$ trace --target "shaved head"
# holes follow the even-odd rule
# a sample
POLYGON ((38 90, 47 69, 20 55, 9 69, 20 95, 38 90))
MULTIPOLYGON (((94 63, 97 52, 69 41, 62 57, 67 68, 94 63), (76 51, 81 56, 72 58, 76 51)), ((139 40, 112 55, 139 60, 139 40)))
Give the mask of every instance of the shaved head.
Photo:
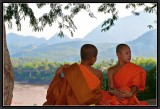
POLYGON ((98 52, 97 48, 93 45, 91 44, 84 44, 81 48, 81 53, 80 51, 81 59, 82 60, 87 60, 92 57, 96 57, 98 52))
POLYGON ((116 49, 116 53, 117 53, 121 52, 124 47, 126 47, 131 48, 126 44, 121 44, 117 45, 116 49))

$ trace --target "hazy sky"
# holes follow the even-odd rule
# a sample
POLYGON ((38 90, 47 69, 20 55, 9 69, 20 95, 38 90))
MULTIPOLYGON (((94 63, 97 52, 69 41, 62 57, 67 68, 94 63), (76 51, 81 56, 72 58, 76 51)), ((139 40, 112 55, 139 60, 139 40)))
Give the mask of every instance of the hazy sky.
MULTIPOLYGON (((77 29, 74 33, 74 37, 77 38, 82 38, 84 37, 95 28, 101 24, 99 23, 101 23, 109 17, 111 16, 108 14, 101 13, 97 12, 97 7, 100 6, 101 3, 91 3, 90 5, 91 10, 94 14, 96 17, 97 18, 93 18, 89 17, 88 12, 82 10, 79 14, 75 16, 73 20, 77 28, 77 29)), ((34 32, 33 33, 32 28, 29 27, 29 18, 26 18, 24 22, 24 20, 22 20, 22 26, 21 31, 17 31, 17 28, 14 22, 13 25, 12 29, 8 29, 8 27, 7 23, 5 23, 6 27, 6 32, 7 34, 12 32, 13 33, 20 34, 18 35, 29 36, 27 35, 38 37, 43 37, 47 39, 48 39, 54 35, 55 34, 59 32, 59 30, 57 24, 53 24, 52 27, 50 27, 47 25, 42 32, 34 32)), ((130 10, 125 9, 125 3, 118 3, 116 6, 119 12, 119 18, 132 15, 131 10, 132 12, 131 8, 130 10)), ((29 3, 29 4, 33 10, 37 18, 44 14, 45 13, 49 11, 49 5, 47 5, 43 8, 42 9, 38 9, 34 3, 29 3)), ((70 37, 70 32, 68 30, 64 30, 64 34, 65 34, 70 37)), ((138 11, 137 12, 142 10, 142 8, 140 8, 134 11, 138 11)), ((5 3, 4 5, 6 5, 5 3)))

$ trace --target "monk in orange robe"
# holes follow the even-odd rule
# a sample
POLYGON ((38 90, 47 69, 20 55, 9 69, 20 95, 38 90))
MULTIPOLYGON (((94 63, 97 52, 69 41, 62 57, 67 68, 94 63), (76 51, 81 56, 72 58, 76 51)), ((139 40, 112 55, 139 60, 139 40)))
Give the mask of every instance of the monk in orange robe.
POLYGON ((57 71, 55 76, 52 81, 47 91, 47 95, 46 97, 47 101, 42 105, 84 105, 99 104, 100 100, 101 100, 103 95, 102 96, 100 85, 103 80, 103 76, 101 71, 93 68, 94 67, 90 67, 95 63, 98 51, 96 47, 94 45, 88 44, 86 44, 81 47, 81 62, 80 64, 64 65, 60 67, 57 71), (64 75, 64 77, 61 77, 62 72, 64 75))
POLYGON ((130 62, 131 58, 131 51, 129 46, 125 44, 119 44, 116 49, 116 51, 118 59, 118 63, 114 66, 108 69, 108 74, 107 72, 108 79, 108 83, 109 91, 102 91, 103 95, 103 99, 101 100, 99 104, 102 105, 147 105, 147 103, 143 101, 139 101, 136 96, 138 90, 143 91, 144 91, 145 87, 146 79, 146 72, 139 66, 130 62))

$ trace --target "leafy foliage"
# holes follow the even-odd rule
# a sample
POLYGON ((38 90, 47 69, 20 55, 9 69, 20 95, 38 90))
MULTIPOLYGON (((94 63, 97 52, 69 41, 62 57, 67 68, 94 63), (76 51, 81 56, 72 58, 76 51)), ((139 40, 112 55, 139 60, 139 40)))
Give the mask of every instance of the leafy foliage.
MULTIPOLYGON (((67 62, 62 63, 56 62, 51 62, 46 59, 46 60, 30 58, 19 58, 21 59, 15 58, 11 58, 12 62, 16 81, 27 81, 31 83, 35 83, 48 84, 50 83, 54 76, 56 71, 59 67, 67 62)), ((146 70, 147 74, 146 84, 146 88, 144 92, 139 92, 138 94, 138 98, 141 100, 153 99, 156 98, 156 84, 157 78, 156 61, 152 58, 147 58, 149 59, 142 58, 138 58, 138 57, 134 59, 133 58, 132 62, 142 67, 146 70)), ((101 87, 105 90, 108 90, 108 86, 107 69, 116 64, 116 61, 112 59, 111 60, 107 60, 96 63, 93 67, 102 71, 104 76, 103 87, 101 87)), ((80 63, 79 61, 78 63, 80 63)), ((70 64, 72 64, 71 62, 70 64)))
POLYGON ((157 63, 154 58, 150 58, 146 59, 143 57, 139 58, 137 57, 133 59, 132 62, 140 66, 145 69, 145 71, 149 72, 147 71, 149 71, 156 66, 157 66, 157 63))
POLYGON ((156 89, 157 91, 156 87, 157 77, 157 72, 156 67, 155 65, 152 69, 147 72, 146 83, 146 88, 144 92, 139 92, 137 96, 139 99, 139 100, 143 100, 154 99, 156 98, 156 89))
MULTIPOLYGON (((24 19, 26 18, 24 17, 29 17, 30 19, 29 23, 30 25, 33 29, 33 31, 43 31, 43 29, 47 24, 52 27, 53 23, 58 23, 58 28, 60 29, 59 36, 62 37, 64 36, 63 31, 63 29, 68 29, 71 34, 71 36, 73 36, 73 32, 77 29, 75 24, 74 23, 73 19, 75 15, 76 15, 82 10, 84 10, 88 12, 89 13, 88 15, 92 18, 96 18, 92 11, 90 9, 90 5, 86 3, 67 3, 62 9, 63 5, 60 3, 37 3, 36 7, 37 6, 40 9, 48 5, 50 6, 50 10, 48 13, 44 13, 41 17, 37 18, 35 16, 32 10, 27 3, 9 3, 9 5, 7 6, 3 6, 4 12, 4 20, 7 22, 9 27, 12 28, 12 21, 10 20, 14 19, 16 20, 17 30, 21 31, 21 20, 24 19), (69 10, 70 12, 70 13, 66 15, 64 14, 64 10, 69 10)), ((105 14, 111 14, 112 16, 103 22, 102 27, 101 31, 107 31, 116 23, 114 23, 118 18, 118 11, 115 6, 116 6, 116 3, 104 3, 98 7, 98 12, 102 12, 105 14)), ((157 15, 157 3, 150 3, 151 6, 147 6, 146 4, 142 3, 128 3, 130 4, 126 4, 126 9, 133 8, 133 10, 134 10, 139 7, 143 7, 145 12, 152 13, 154 13, 154 11, 157 15)), ((152 28, 152 24, 148 25, 149 28, 152 28)), ((140 14, 136 14, 134 15, 138 15, 140 14)))
MULTIPOLYGON (((115 23, 114 22, 119 18, 118 16, 118 12, 116 8, 115 9, 116 4, 114 3, 103 3, 98 9, 99 12, 103 12, 104 14, 108 13, 107 14, 111 13, 112 14, 111 18, 109 18, 103 22, 102 27, 104 27, 100 30, 103 32, 103 31, 107 31, 113 26, 114 26, 115 23)), ((126 4, 126 9, 134 8, 133 9, 132 11, 134 15, 139 15, 139 13, 133 11, 135 10, 139 7, 143 7, 143 10, 148 13, 156 13, 157 16, 157 3, 153 3, 149 4, 152 6, 149 6, 143 3, 128 3, 130 4, 126 4)), ((151 24, 146 27, 149 27, 150 29, 153 28, 151 24)))
POLYGON ((29 62, 29 61, 28 59, 25 63, 23 59, 18 59, 14 58, 16 59, 12 59, 13 69, 14 67, 15 80, 18 81, 27 81, 31 83, 36 83, 34 82, 43 83, 50 83, 50 82, 54 76, 56 71, 62 64, 63 63, 51 62, 47 61, 49 60, 45 60, 37 59, 31 61, 33 62, 29 62), (23 61, 24 63, 21 62, 23 61))
POLYGON ((12 28, 12 21, 10 20, 14 19, 16 20, 17 30, 20 31, 21 29, 21 20, 24 19, 25 21, 25 17, 29 17, 30 19, 29 23, 30 25, 33 29, 33 31, 43 31, 43 27, 44 29, 46 25, 52 26, 54 22, 55 23, 58 23, 58 28, 60 29, 59 36, 62 37, 64 36, 63 31, 63 29, 68 29, 71 34, 72 37, 73 35, 73 31, 75 31, 77 29, 72 19, 73 19, 74 16, 79 13, 82 9, 86 10, 89 14, 89 16, 94 18, 95 17, 91 11, 90 10, 90 6, 89 4, 79 3, 70 3, 65 6, 64 5, 64 9, 62 8, 62 4, 58 3, 37 3, 37 5, 36 5, 39 9, 43 8, 43 7, 48 5, 50 6, 50 10, 48 13, 44 13, 43 15, 38 18, 36 18, 32 10, 27 3, 9 3, 9 5, 7 6, 3 6, 4 12, 4 21, 7 22, 9 27, 12 28), (64 10, 70 10, 70 13, 66 15, 64 14, 64 10))
POLYGON ((17 26, 17 30, 20 31, 21 29, 21 23, 20 21, 27 16, 30 18, 30 22, 29 23, 32 28, 33 26, 33 30, 39 30, 40 28, 38 26, 38 22, 35 16, 34 15, 33 11, 32 10, 28 5, 29 4, 15 3, 11 3, 6 7, 4 7, 6 11, 4 15, 4 21, 8 21, 10 23, 8 23, 10 28, 12 28, 12 24, 11 19, 14 19, 11 17, 15 17, 13 18, 17 21, 15 22, 17 26))
POLYGON ((112 15, 112 17, 107 19, 108 20, 104 21, 104 24, 103 22, 102 27, 106 26, 104 29, 103 27, 101 31, 105 31, 110 29, 112 25, 113 26, 114 25, 114 21, 118 19, 118 12, 115 7, 117 5, 114 3, 105 3, 101 5, 98 9, 99 12, 104 12, 106 14, 107 13, 111 13, 112 15), (105 25, 108 24, 108 26, 105 25))

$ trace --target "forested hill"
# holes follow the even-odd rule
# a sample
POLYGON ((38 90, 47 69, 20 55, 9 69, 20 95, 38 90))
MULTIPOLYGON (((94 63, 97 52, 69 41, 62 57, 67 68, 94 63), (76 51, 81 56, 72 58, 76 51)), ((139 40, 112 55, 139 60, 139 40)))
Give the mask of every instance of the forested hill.
MULTIPOLYGON (((24 57, 32 57, 48 59, 48 60, 55 61, 63 62, 66 61, 70 62, 79 61, 80 59, 80 55, 79 50, 80 52, 80 47, 84 44, 88 43, 95 44, 97 47, 99 51, 98 56, 98 61, 102 60, 111 59, 111 58, 114 59, 116 58, 115 52, 115 48, 118 43, 98 43, 80 40, 76 40, 74 41, 62 42, 62 43, 47 45, 48 44, 43 44, 37 45, 34 43, 21 47, 11 46, 13 44, 9 43, 8 44, 9 46, 8 46, 11 57, 12 58, 19 57, 17 58, 24 57)), ((144 57, 152 57, 156 58, 157 56, 157 31, 158 30, 154 29, 143 34, 136 39, 128 42, 126 42, 131 48, 133 57, 137 56, 144 57)), ((38 40, 42 40, 44 39, 40 39, 38 40)))
MULTIPOLYGON (((157 59, 157 30, 155 29, 153 30, 151 30, 143 34, 136 39, 132 41, 126 42, 125 43, 129 45, 131 49, 132 54, 132 58, 137 57, 155 57, 153 58, 157 59)), ((115 58, 116 56, 116 46, 112 47, 106 50, 101 52, 100 54, 104 55, 102 56, 107 56, 109 58, 115 58)))

